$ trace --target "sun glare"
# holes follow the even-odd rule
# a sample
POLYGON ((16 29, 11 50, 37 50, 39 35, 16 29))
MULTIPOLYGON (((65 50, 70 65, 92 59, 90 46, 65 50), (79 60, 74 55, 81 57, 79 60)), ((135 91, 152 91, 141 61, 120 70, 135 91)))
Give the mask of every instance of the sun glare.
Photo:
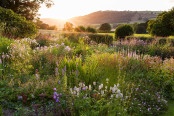
POLYGON ((162 1, 156 0, 141 0, 143 1, 137 0, 109 0, 109 2, 108 2, 104 0, 90 0, 86 1, 78 0, 62 0, 64 1, 53 0, 55 5, 54 4, 51 8, 47 8, 43 5, 39 11, 39 14, 41 14, 40 18, 55 18, 65 20, 73 17, 85 15, 96 11, 103 10, 113 10, 124 11, 122 10, 143 11, 147 10, 156 11, 162 11, 171 9, 174 5, 174 0, 160 0, 162 1), (157 7, 154 7, 154 3, 155 5, 157 7), (151 4, 148 3, 150 2, 151 4))

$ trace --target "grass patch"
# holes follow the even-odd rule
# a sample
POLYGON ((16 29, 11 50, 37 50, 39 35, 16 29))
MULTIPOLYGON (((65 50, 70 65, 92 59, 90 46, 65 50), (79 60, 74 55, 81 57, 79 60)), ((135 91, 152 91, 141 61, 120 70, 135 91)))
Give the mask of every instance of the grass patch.
POLYGON ((164 114, 160 116, 174 116, 174 101, 169 101, 168 104, 168 111, 164 114))

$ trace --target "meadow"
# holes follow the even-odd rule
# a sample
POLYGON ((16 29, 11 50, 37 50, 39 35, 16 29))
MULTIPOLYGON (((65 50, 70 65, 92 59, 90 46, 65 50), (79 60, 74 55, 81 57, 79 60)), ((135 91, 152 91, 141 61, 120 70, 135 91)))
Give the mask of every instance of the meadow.
POLYGON ((0 115, 5 115, 24 116, 22 115, 41 116, 43 115, 50 116, 113 116, 117 115, 124 116, 144 116, 151 115, 160 116, 165 116, 173 114, 174 102, 173 103, 174 95, 174 45, 173 41, 166 41, 158 39, 136 39, 137 35, 135 37, 120 41, 113 40, 111 44, 100 43, 94 41, 88 34, 66 35, 60 33, 44 31, 44 33, 37 35, 34 39, 24 38, 19 40, 0 36, 0 101, 0 115))

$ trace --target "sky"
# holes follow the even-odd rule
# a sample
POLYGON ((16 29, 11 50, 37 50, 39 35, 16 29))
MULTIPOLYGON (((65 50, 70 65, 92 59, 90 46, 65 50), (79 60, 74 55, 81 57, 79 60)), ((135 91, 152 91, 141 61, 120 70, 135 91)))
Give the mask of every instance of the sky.
POLYGON ((174 7, 174 0, 53 0, 54 4, 51 8, 46 8, 43 4, 41 7, 39 11, 40 16, 41 14, 40 18, 55 18, 62 19, 62 20, 71 18, 77 16, 81 16, 86 15, 93 12, 100 11, 110 10, 115 11, 123 11, 127 10, 132 11, 167 11, 174 7))

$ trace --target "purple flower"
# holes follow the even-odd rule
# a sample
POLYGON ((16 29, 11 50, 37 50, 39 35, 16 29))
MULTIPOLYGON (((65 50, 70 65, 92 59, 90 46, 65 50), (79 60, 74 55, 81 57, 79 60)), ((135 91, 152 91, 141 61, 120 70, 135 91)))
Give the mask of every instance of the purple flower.
POLYGON ((59 97, 57 97, 56 102, 60 102, 59 99, 59 97))
POLYGON ((85 96, 83 96, 83 99, 85 99, 85 96))
POLYGON ((66 64, 65 66, 65 73, 66 71, 66 64))
POLYGON ((73 102, 72 105, 74 105, 73 102))
POLYGON ((58 81, 58 84, 60 84, 60 81, 58 81))
POLYGON ((57 92, 54 92, 54 95, 57 96, 58 96, 57 92))
POLYGON ((84 86, 82 90, 86 90, 86 88, 84 86))
POLYGON ((22 99, 23 97, 22 96, 18 96, 18 99, 22 99))
POLYGON ((56 95, 53 95, 53 98, 56 99, 56 95))
POLYGON ((52 89, 55 91, 56 91, 56 88, 52 89))

